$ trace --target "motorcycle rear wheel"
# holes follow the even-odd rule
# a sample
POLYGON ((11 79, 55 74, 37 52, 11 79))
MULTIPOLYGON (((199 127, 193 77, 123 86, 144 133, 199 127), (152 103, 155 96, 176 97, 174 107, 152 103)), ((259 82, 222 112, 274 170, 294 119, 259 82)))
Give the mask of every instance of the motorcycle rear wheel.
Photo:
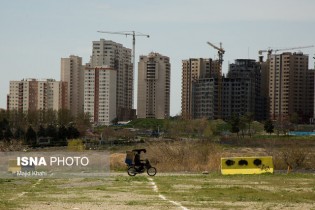
POLYGON ((135 176, 137 173, 135 167, 132 166, 128 168, 127 172, 129 176, 135 176))

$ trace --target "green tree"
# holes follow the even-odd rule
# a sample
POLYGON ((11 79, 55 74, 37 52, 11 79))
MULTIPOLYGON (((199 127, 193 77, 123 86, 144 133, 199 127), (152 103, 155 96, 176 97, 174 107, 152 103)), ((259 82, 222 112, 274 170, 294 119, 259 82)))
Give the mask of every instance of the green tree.
POLYGON ((228 123, 222 120, 222 119, 218 119, 216 120, 212 120, 211 122, 211 126, 213 130, 215 136, 216 135, 220 135, 229 132, 227 131, 231 131, 231 127, 230 123, 228 123))
POLYGON ((18 127, 15 131, 14 134, 14 138, 17 139, 23 139, 25 135, 25 133, 23 129, 20 128, 22 127, 18 127))
POLYGON ((284 119, 278 119, 275 123, 275 131, 276 129, 278 136, 281 131, 284 135, 287 135, 288 131, 292 128, 292 124, 288 121, 290 120, 284 119))
POLYGON ((43 120, 43 124, 47 125, 52 124, 56 124, 58 123, 57 116, 57 111, 56 111, 52 109, 47 109, 49 110, 45 110, 44 113, 43 120))
POLYGON ((5 140, 8 141, 9 141, 13 138, 13 134, 9 126, 5 129, 5 130, 3 135, 5 140))
POLYGON ((79 132, 81 136, 84 136, 86 132, 89 128, 91 128, 90 116, 89 113, 82 113, 78 115, 75 120, 75 125, 79 132))
POLYGON ((282 131, 284 135, 288 135, 288 133, 290 130, 291 128, 292 130, 292 125, 289 120, 285 119, 286 120, 282 120, 282 131))
POLYGON ((46 137, 46 130, 41 124, 38 130, 37 135, 39 137, 46 137))
POLYGON ((194 127, 194 131, 196 131, 199 137, 202 136, 203 136, 204 132, 207 128, 209 124, 209 121, 205 118, 201 118, 203 119, 198 119, 193 121, 194 127))
POLYGON ((11 127, 16 129, 20 127, 21 128, 25 130, 28 126, 27 117, 26 117, 27 115, 22 111, 15 110, 11 110, 10 112, 9 110, 10 120, 11 127))
POLYGON ((115 131, 110 127, 104 127, 103 132, 102 130, 102 135, 103 139, 108 141, 112 138, 115 137, 115 131))
POLYGON ((80 134, 77 128, 76 128, 71 125, 70 125, 67 130, 67 138, 70 139, 77 139, 80 135, 80 134))
POLYGON ((1 128, 0 131, 0 140, 3 140, 4 138, 3 134, 3 130, 1 128))
POLYGON ((295 112, 291 114, 289 118, 289 122, 293 124, 295 128, 296 130, 297 128, 297 126, 300 121, 300 117, 299 117, 298 113, 295 112))
POLYGON ((254 119, 254 114, 250 112, 247 112, 244 116, 245 123, 247 123, 248 127, 248 133, 251 138, 251 132, 252 134, 251 129, 251 125, 254 119))
POLYGON ((58 140, 61 145, 66 146, 67 144, 67 137, 68 131, 65 126, 63 126, 63 125, 59 127, 58 130, 58 140))
POLYGON ((6 129, 6 127, 3 121, 4 121, 5 118, 1 120, 0 123, 0 140, 3 140, 4 138, 4 132, 6 129))
POLYGON ((1 122, 0 123, 0 129, 4 131, 5 130, 9 127, 9 120, 8 122, 7 118, 3 118, 1 122))
POLYGON ((56 135, 58 134, 57 131, 56 126, 52 125, 48 125, 48 127, 46 129, 46 135, 47 137, 51 137, 53 142, 55 143, 57 139, 58 136, 56 135))
POLYGON ((7 111, 2 109, 0 111, 0 122, 5 118, 7 118, 7 111))
POLYGON ((261 123, 257 121, 253 121, 251 126, 252 134, 260 133, 260 132, 264 131, 264 124, 261 123))
POLYGON ((266 121, 265 122, 264 127, 265 131, 271 135, 271 133, 275 132, 274 131, 274 127, 273 122, 269 119, 266 121))
POLYGON ((245 133, 248 127, 247 126, 247 119, 245 115, 242 115, 239 119, 239 124, 238 126, 242 134, 243 139, 245 135, 245 133))
POLYGON ((38 127, 39 123, 39 112, 36 110, 33 111, 29 110, 26 116, 28 124, 34 126, 34 127, 38 127))
POLYGON ((58 124, 61 125, 67 125, 73 121, 73 118, 70 112, 70 110, 65 109, 62 109, 58 110, 58 124))
POLYGON ((36 133, 32 127, 33 126, 29 126, 25 135, 26 141, 27 144, 35 146, 33 145, 36 145, 36 133))
POLYGON ((237 136, 240 130, 240 119, 238 115, 234 114, 233 114, 229 121, 230 126, 231 124, 230 131, 233 133, 237 133, 237 136))

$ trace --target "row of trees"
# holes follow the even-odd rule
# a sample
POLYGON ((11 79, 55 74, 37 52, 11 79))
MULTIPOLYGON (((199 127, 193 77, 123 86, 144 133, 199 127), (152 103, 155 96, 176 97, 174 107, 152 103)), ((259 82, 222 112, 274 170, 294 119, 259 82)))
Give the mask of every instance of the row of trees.
POLYGON ((16 110, 0 110, 0 121, 6 119, 11 128, 14 129, 21 128, 25 130, 30 126, 34 128, 39 128, 40 124, 46 127, 49 125, 56 125, 63 126, 61 125, 67 126, 71 124, 75 125, 81 133, 84 133, 86 129, 91 126, 88 114, 83 114, 85 113, 80 114, 76 117, 72 116, 69 110, 65 109, 60 110, 56 111, 56 110, 49 109, 47 110, 43 110, 29 111, 25 112, 16 110))
POLYGON ((53 144, 65 144, 66 139, 77 138, 80 136, 84 136, 86 131, 90 128, 89 116, 85 114, 82 114, 75 118, 70 114, 69 110, 61 110, 57 111, 51 110, 43 110, 23 112, 14 110, 7 111, 1 110, 0 113, 0 140, 6 141, 10 141, 12 139, 16 139, 23 140, 26 144, 35 145, 37 140, 36 139, 40 137, 44 138, 48 136, 52 143, 53 144))
POLYGON ((51 140, 51 144, 58 144, 58 142, 64 142, 61 144, 65 144, 67 138, 68 139, 74 139, 79 137, 80 133, 77 128, 71 125, 67 127, 63 125, 62 126, 50 125, 49 124, 46 128, 42 125, 35 129, 31 126, 30 126, 26 129, 24 129, 20 127, 12 129, 11 128, 7 120, 3 119, 0 123, 0 140, 8 142, 13 139, 19 140, 23 140, 25 144, 34 145, 36 145, 38 137, 39 138, 48 138, 51 140))
POLYGON ((235 133, 239 136, 243 137, 246 135, 251 136, 256 133, 261 132, 265 130, 268 133, 287 134, 290 130, 294 130, 296 125, 297 125, 298 119, 296 115, 292 115, 290 119, 284 120, 280 120, 276 121, 266 120, 263 124, 254 120, 254 115, 251 113, 247 113, 243 115, 233 115, 228 121, 218 120, 199 119, 189 120, 184 120, 179 118, 173 119, 160 120, 154 119, 137 119, 128 125, 135 128, 148 129, 158 131, 162 131, 166 133, 166 136, 173 137, 186 137, 199 137, 206 138, 227 133, 235 133))
POLYGON ((37 132, 30 126, 27 130, 23 137, 24 137, 25 143, 29 145, 37 145, 37 139, 40 138, 46 138, 50 139, 50 145, 67 145, 67 139, 75 139, 79 137, 80 135, 79 131, 74 127, 72 125, 68 126, 70 127, 49 125, 46 127, 40 126, 37 131, 37 132))
POLYGON ((105 141, 108 141, 118 139, 131 140, 135 138, 136 138, 136 134, 128 129, 123 128, 119 129, 115 129, 111 127, 105 127, 102 131, 102 136, 105 141))
POLYGON ((157 131, 164 132, 166 136, 174 138, 179 137, 187 137, 208 138, 222 134, 226 134, 230 132, 245 135, 251 135, 255 133, 260 132, 264 130, 263 124, 253 120, 253 114, 247 114, 243 116, 238 116, 234 115, 230 120, 226 122, 222 120, 209 120, 205 118, 201 119, 188 120, 176 119, 157 120, 153 119, 138 119, 130 124, 129 126, 136 128, 149 129, 157 131))
MULTIPOLYGON (((6 111, 2 110, 0 113, 0 140, 23 139, 28 143, 34 144, 34 136, 39 137, 49 137, 54 141, 64 140, 66 138, 76 138, 80 136, 85 136, 86 132, 91 126, 88 115, 82 114, 76 117, 71 116, 69 110, 61 110, 57 111, 51 110, 43 110, 23 112, 17 111, 6 111)), ((155 119, 138 119, 131 122, 128 126, 135 128, 150 129, 157 133, 164 132, 169 137, 195 137, 206 138, 230 132, 241 136, 250 135, 264 130, 270 134, 275 130, 278 134, 282 132, 285 133, 293 126, 291 122, 298 122, 297 116, 293 115, 289 121, 280 121, 274 122, 267 120, 264 125, 254 120, 253 113, 247 113, 243 115, 233 115, 228 121, 218 120, 199 119, 191 120, 183 120, 179 118, 172 118, 163 120, 155 119)), ((98 133, 103 135, 103 139, 131 139, 135 138, 135 133, 125 129, 114 129, 109 127, 101 128, 98 133)))

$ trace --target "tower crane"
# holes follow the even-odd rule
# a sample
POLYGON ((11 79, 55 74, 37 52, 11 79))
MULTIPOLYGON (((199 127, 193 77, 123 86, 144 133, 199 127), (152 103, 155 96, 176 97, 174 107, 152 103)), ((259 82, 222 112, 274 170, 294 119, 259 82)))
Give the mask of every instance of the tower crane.
POLYGON ((135 48, 136 38, 134 37, 139 36, 144 36, 148 38, 150 37, 149 35, 138 32, 132 31, 126 31, 118 32, 102 31, 98 31, 96 32, 103 33, 112 34, 125 35, 126 37, 128 36, 132 36, 133 38, 133 53, 132 58, 133 56, 133 63, 135 69, 135 48))
MULTIPOLYGON (((132 54, 133 70, 133 75, 135 72, 135 48, 136 38, 134 37, 139 36, 144 36, 148 38, 151 36, 149 35, 134 31, 125 31, 119 32, 103 31, 98 31, 96 32, 103 33, 112 34, 125 35, 126 37, 128 36, 132 36, 133 38, 133 43, 132 54)), ((134 84, 133 85, 134 87, 134 84)), ((133 99, 132 100, 133 102, 133 99)))
POLYGON ((314 45, 311 45, 307 46, 302 46, 289 48, 277 49, 272 49, 270 48, 266 50, 259 50, 258 53, 260 55, 260 59, 262 62, 263 58, 262 54, 267 52, 268 59, 269 57, 273 52, 276 53, 279 51, 293 50, 300 49, 310 48, 314 47, 314 45))
POLYGON ((223 55, 225 52, 226 51, 222 48, 222 44, 220 41, 220 47, 218 47, 215 45, 209 42, 206 43, 215 49, 218 50, 219 64, 218 81, 218 118, 221 118, 222 100, 222 71, 223 55))
POLYGON ((223 62, 223 55, 225 52, 226 51, 222 48, 222 44, 220 41, 220 47, 218 47, 215 45, 209 42, 206 43, 211 46, 215 49, 218 50, 219 62, 221 66, 223 62))

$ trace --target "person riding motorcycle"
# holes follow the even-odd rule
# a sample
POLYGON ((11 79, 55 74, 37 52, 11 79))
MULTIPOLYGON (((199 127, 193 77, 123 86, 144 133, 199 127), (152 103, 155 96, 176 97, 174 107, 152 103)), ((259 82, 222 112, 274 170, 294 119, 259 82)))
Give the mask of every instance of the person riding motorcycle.
POLYGON ((138 170, 141 171, 143 170, 144 166, 144 164, 140 158, 140 153, 136 153, 134 159, 135 166, 138 166, 138 170))

